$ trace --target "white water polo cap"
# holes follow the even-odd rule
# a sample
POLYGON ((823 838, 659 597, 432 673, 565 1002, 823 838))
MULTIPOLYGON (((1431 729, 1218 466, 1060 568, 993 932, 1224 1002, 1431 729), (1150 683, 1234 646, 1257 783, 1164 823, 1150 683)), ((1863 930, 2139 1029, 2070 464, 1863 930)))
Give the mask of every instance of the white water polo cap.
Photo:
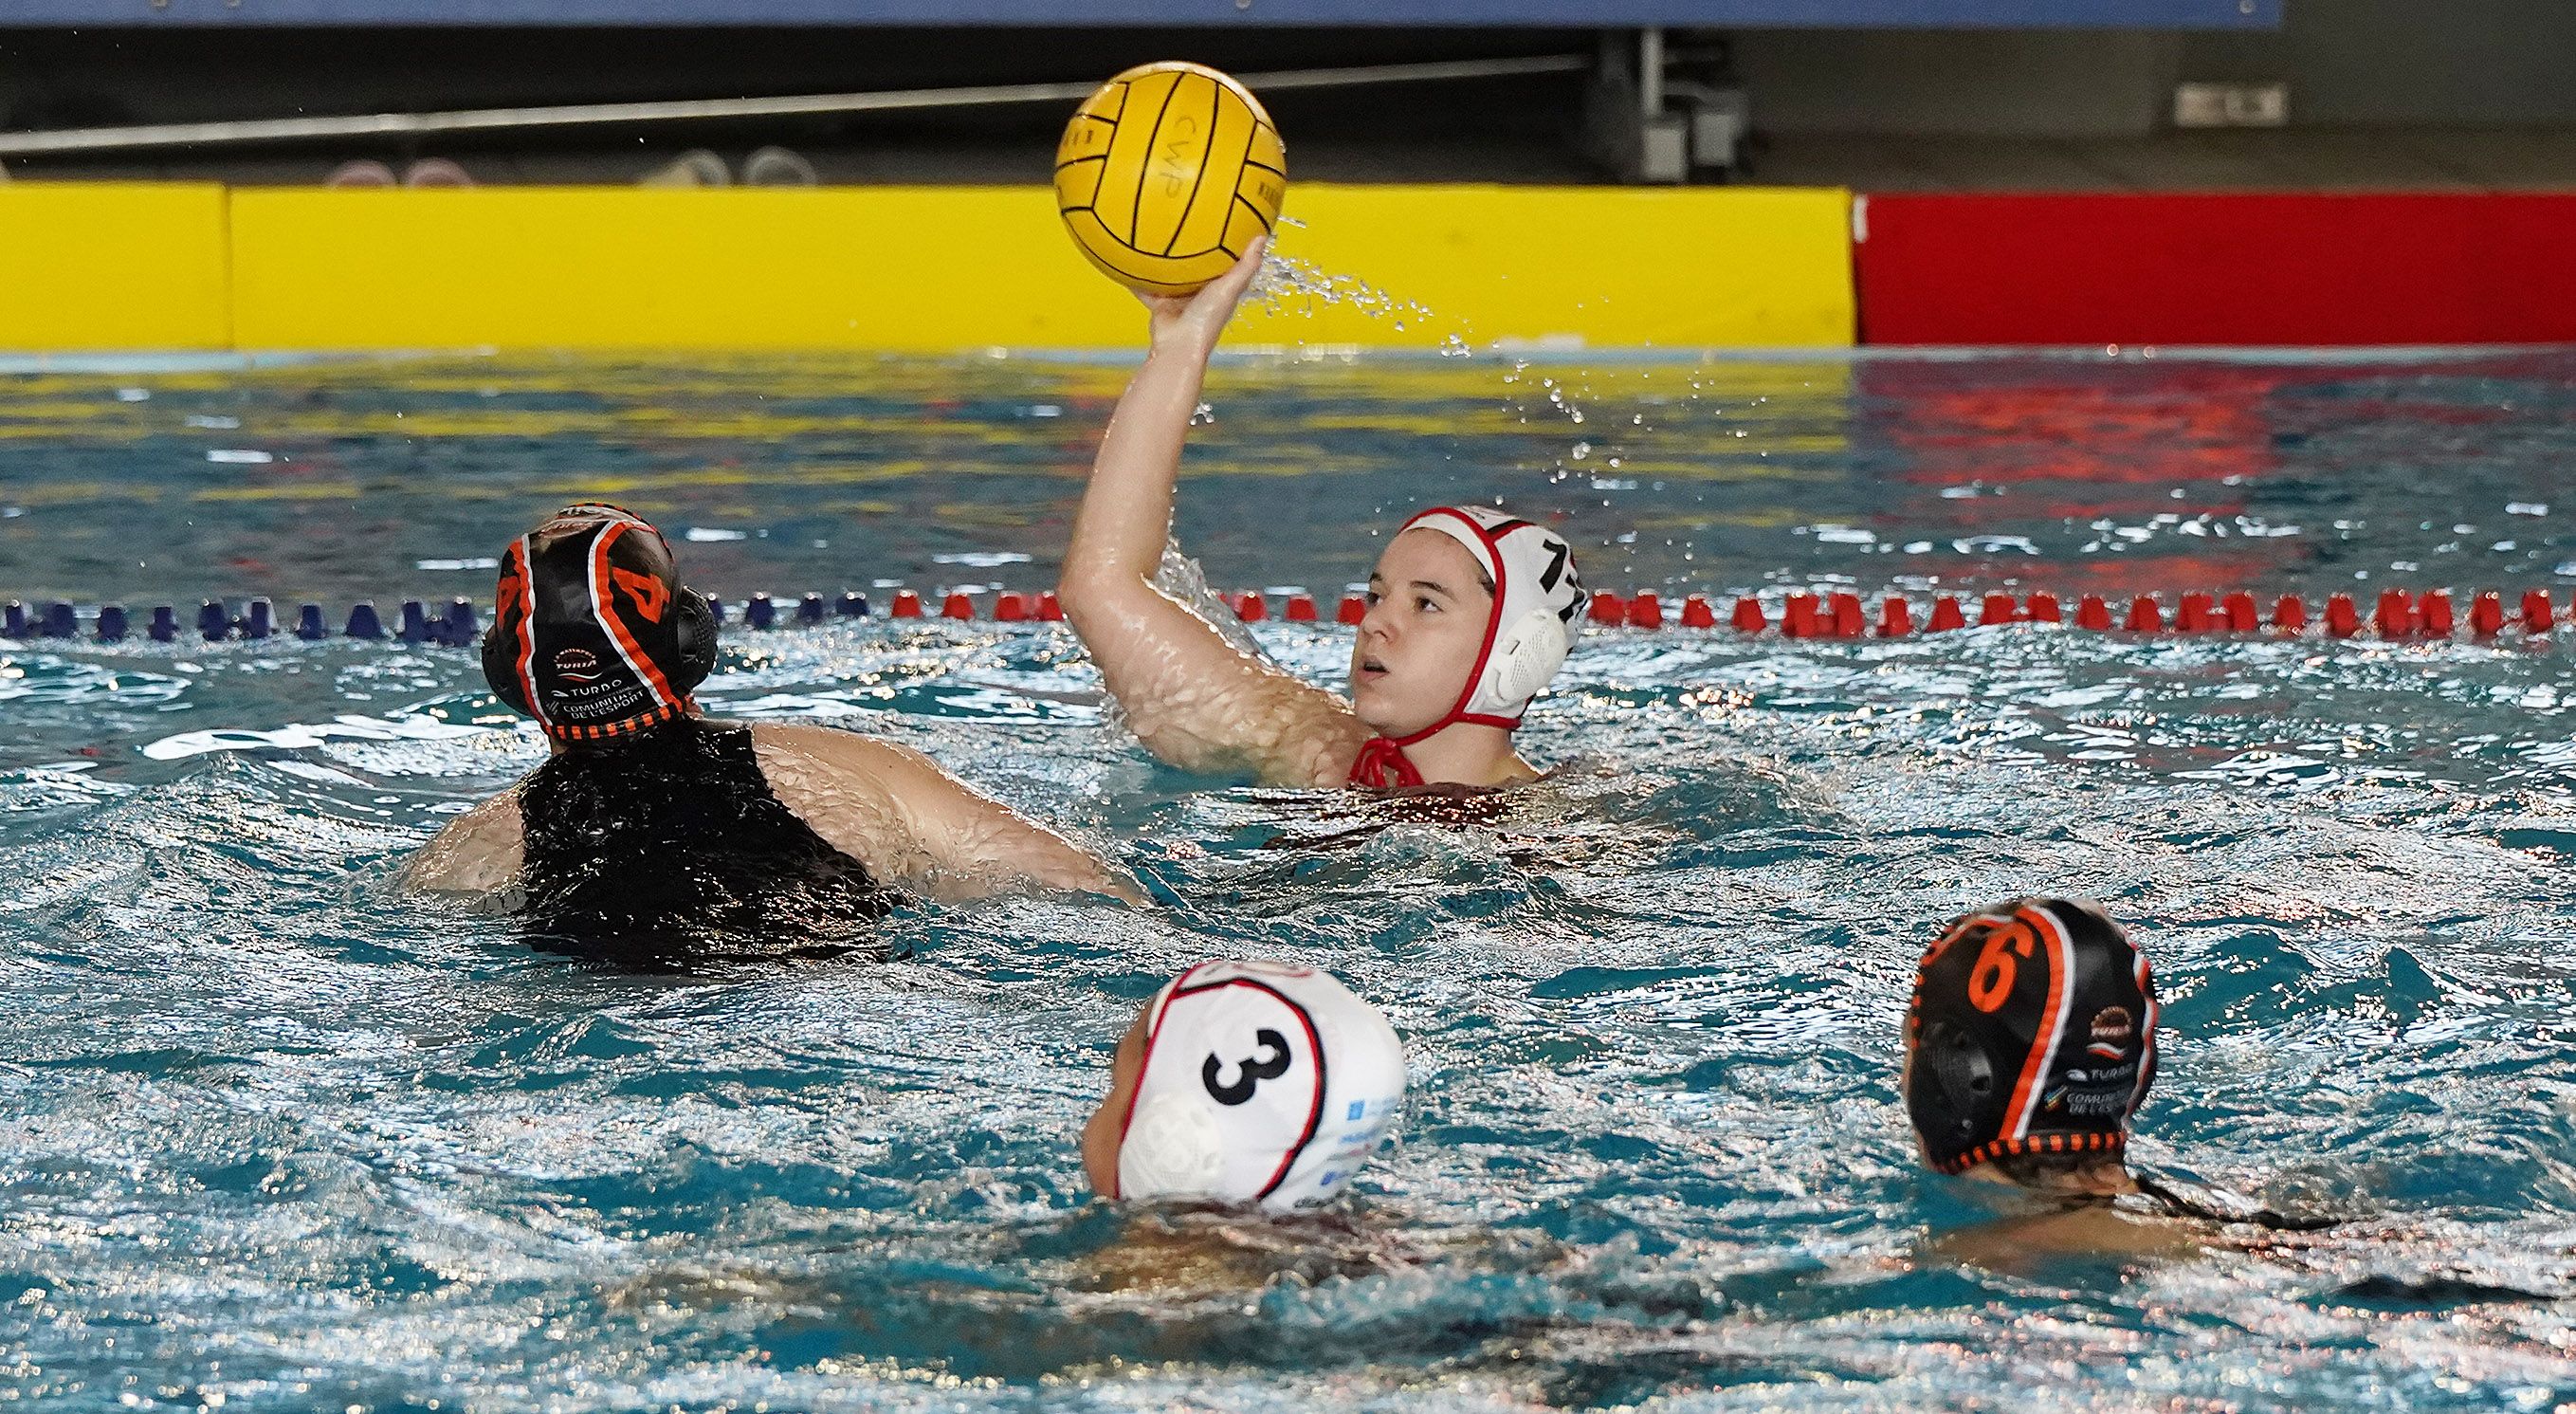
POLYGON ((1402 1044, 1384 1016, 1325 972, 1273 963, 1226 961, 1196 965, 1165 986, 1148 1006, 1141 1071, 1121 1125, 1116 1196, 1125 1200, 1189 1198, 1258 1205, 1279 1212, 1330 1200, 1364 1166, 1396 1121, 1406 1080, 1402 1044))
POLYGON ((1528 706, 1562 666, 1571 647, 1573 627, 1588 604, 1565 539, 1550 529, 1486 506, 1451 506, 1427 509, 1408 520, 1399 532, 1423 528, 1447 535, 1466 548, 1493 583, 1493 604, 1482 655, 1458 704, 1439 725, 1457 720, 1514 729, 1528 706))

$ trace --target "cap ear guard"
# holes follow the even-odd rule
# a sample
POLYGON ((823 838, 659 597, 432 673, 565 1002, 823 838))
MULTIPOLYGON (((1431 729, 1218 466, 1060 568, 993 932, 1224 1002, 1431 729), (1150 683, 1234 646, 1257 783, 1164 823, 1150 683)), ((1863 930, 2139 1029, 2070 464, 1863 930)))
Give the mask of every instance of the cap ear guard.
POLYGON ((1491 697, 1504 701, 1525 701, 1535 697, 1559 671, 1569 654, 1570 640, 1563 621, 1551 610, 1541 608, 1529 610, 1499 635, 1489 658, 1485 684, 1491 697))
POLYGON ((1959 1152, 1974 1146, 1991 1124, 1990 1114, 1998 1106, 1993 1061, 1970 1034, 1946 1022, 1936 1022, 1926 1027, 1918 1044, 1906 1099, 1909 1114, 1919 1133, 1945 1152, 1959 1152), (1938 1088, 1938 1098, 1924 1092, 1927 1084, 1938 1088))
POLYGON ((719 628, 714 608, 705 595, 684 585, 674 593, 674 632, 679 660, 665 671, 668 680, 675 691, 687 695, 711 675, 717 659, 719 628))
POLYGON ((1164 1197, 1218 1196, 1225 1168, 1224 1139, 1204 1106, 1185 1096, 1161 1095, 1138 1102, 1131 1112, 1118 1156, 1119 1194, 1164 1197))

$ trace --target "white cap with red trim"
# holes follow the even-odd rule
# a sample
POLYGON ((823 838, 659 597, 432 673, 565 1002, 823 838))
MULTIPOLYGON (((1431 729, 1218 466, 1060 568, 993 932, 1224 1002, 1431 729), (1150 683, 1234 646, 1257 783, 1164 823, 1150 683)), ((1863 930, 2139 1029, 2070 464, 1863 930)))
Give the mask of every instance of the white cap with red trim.
POLYGON ((1193 1198, 1287 1210, 1328 1201, 1367 1163, 1397 1119, 1406 1080, 1402 1044, 1383 1015, 1325 972, 1273 963, 1227 961, 1196 965, 1162 989, 1147 1009, 1144 1059, 1122 1128, 1117 1166, 1118 1198, 1127 1199, 1193 1198))
POLYGON ((1573 627, 1589 602, 1572 562, 1569 543, 1554 531, 1488 506, 1453 506, 1428 509, 1407 520, 1402 530, 1425 529, 1448 535, 1467 549, 1494 585, 1494 602, 1487 630, 1488 649, 1479 670, 1446 720, 1480 721, 1509 728, 1516 725, 1529 704, 1561 668, 1571 645, 1573 627))

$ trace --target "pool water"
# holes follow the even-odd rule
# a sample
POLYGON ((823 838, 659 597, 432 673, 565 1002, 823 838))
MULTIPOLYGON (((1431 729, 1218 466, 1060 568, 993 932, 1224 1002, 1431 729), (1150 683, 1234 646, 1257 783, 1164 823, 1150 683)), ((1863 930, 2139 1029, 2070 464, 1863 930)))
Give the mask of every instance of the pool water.
MULTIPOLYGON (((1102 716, 1094 673, 1058 626, 876 621, 732 637, 703 698, 719 716, 836 721, 911 744, 1151 879, 1155 910, 1052 897, 899 912, 877 957, 735 961, 651 976, 578 965, 522 946, 506 920, 395 896, 389 873, 428 831, 541 759, 459 650, 348 642, 0 644, 0 1386, 37 1409, 1955 1408, 2576 1410, 2576 745, 2566 643, 2126 637, 2027 625, 1859 643, 1594 629, 1524 736, 1560 774, 1491 815, 1437 818, 1337 795, 1227 787, 1159 768, 1102 716), (2346 1224, 2309 1236, 2213 1227, 2148 1254, 2052 1252, 2022 1205, 1920 1171, 1893 1096, 1899 1022, 1920 945, 1962 908, 2035 888, 2102 898, 2156 960, 2169 1031, 2136 1152, 2145 1167, 2346 1224), (1121 1213, 1089 1203, 1072 1146, 1131 1011, 1165 976, 1214 953, 1326 966, 1386 1009, 1412 1050, 1403 1140, 1328 1218, 1289 1224, 1121 1213)), ((2563 587, 2576 578, 2576 355, 2348 360, 1244 360, 1220 371, 1180 522, 1215 583, 1339 590, 1405 509, 1489 493, 1562 518, 1595 585, 2099 590, 2563 587)), ((35 371, 0 381, 0 594, 156 601, 489 593, 476 557, 563 498, 614 495, 673 530, 689 577, 722 591, 1045 584, 1119 366, 979 360, 667 366, 468 361, 35 371)), ((1299 672, 1339 682, 1344 630, 1265 623, 1260 641, 1299 672)))

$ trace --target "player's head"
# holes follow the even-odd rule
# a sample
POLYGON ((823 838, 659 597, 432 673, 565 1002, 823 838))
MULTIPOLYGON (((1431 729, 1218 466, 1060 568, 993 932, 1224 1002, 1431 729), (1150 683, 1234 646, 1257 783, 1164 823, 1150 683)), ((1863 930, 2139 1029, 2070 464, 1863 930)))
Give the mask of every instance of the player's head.
POLYGON ((535 718, 547 735, 565 743, 598 741, 648 730, 686 714, 692 690, 713 670, 717 633, 713 608, 704 597, 680 584, 669 543, 653 526, 631 513, 605 503, 578 503, 564 508, 508 546, 502 561, 495 618, 482 643, 482 665, 488 683, 504 703, 535 718))
POLYGON ((1369 606, 1354 643, 1351 673, 1354 710, 1363 723, 1386 738, 1409 742, 1460 720, 1511 729, 1563 664, 1587 598, 1573 565, 1568 543, 1553 531, 1488 507, 1462 506, 1427 509, 1408 520, 1381 556, 1370 580, 1369 606))
POLYGON ((1906 1026, 1903 1096, 1923 1157, 1940 1172, 2004 1177, 2036 1187, 2086 1188, 2120 1167, 2133 1114, 2148 1092, 2155 1072, 2157 1007, 2150 965, 2122 929, 2093 904, 2058 898, 2022 898, 1971 914, 1951 925, 1922 957, 1906 1026))
POLYGON ((1195 1199, 1284 1211, 1326 1201, 1347 1184, 1383 1141, 1398 1117, 1405 1077, 1402 1046, 1385 1017, 1327 973, 1279 964, 1229 961, 1196 965, 1155 993, 1118 1046, 1109 1094, 1084 1128, 1081 1149, 1093 1190, 1118 1200, 1195 1199))

